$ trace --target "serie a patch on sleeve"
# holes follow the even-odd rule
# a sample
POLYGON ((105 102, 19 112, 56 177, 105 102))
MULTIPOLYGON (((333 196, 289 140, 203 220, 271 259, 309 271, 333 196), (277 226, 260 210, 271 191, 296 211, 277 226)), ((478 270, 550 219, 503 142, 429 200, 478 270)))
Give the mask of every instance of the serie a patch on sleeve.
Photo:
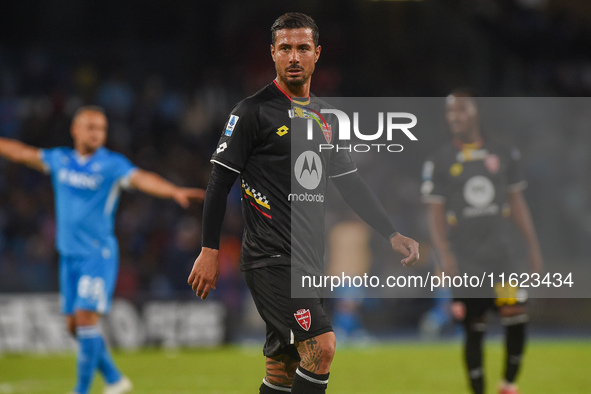
POLYGON ((224 134, 226 136, 231 136, 237 123, 239 119, 239 116, 233 115, 231 115, 228 121, 224 134))

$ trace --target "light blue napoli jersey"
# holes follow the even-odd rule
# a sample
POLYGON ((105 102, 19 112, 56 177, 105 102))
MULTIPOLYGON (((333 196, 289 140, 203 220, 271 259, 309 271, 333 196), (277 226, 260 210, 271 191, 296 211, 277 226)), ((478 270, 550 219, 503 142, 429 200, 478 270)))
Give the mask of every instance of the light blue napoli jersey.
POLYGON ((106 258, 114 257, 118 252, 117 242, 114 233, 114 216, 119 200, 121 189, 128 186, 129 178, 136 167, 122 155, 102 147, 89 157, 82 157, 72 148, 41 149, 41 158, 51 176, 54 190, 57 222, 57 248, 61 255, 94 255, 99 254, 106 258))

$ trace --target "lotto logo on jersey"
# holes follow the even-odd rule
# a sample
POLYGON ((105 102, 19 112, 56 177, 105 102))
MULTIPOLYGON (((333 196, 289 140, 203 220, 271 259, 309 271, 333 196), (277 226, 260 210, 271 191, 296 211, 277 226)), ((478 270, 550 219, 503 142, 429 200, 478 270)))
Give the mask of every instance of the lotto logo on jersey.
POLYGON ((227 143, 226 142, 222 142, 224 143, 220 144, 216 150, 216 153, 219 154, 223 152, 227 147, 227 143))
POLYGON ((311 325, 311 317, 310 310, 308 309, 301 309, 294 313, 294 316, 299 325, 306 331, 308 331, 311 325))
POLYGON ((224 134, 226 136, 231 136, 236 125, 239 119, 239 116, 233 115, 231 115, 228 121, 224 134))

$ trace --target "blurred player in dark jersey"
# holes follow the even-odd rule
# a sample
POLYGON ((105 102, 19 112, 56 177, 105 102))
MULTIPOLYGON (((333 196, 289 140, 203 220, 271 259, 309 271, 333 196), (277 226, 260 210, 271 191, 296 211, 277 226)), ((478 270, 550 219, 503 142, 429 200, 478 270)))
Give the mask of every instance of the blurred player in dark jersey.
MULTIPOLYGON (((431 238, 441 260, 442 269, 446 275, 515 272, 517 263, 512 255, 507 224, 511 216, 525 238, 529 249, 530 270, 538 273, 542 268, 542 258, 527 204, 522 193, 526 186, 520 163, 520 153, 515 147, 485 139, 481 135, 476 101, 467 91, 456 91, 446 98, 446 116, 452 135, 452 141, 439 149, 424 165, 422 192, 424 201, 428 203, 431 238)), ((473 393, 484 393, 484 381, 482 363, 483 338, 486 328, 485 314, 489 310, 497 310, 505 327, 506 345, 506 361, 504 378, 499 387, 499 392, 505 394, 518 393, 515 383, 526 339, 526 325, 528 318, 524 304, 527 293, 516 288, 509 288, 505 282, 506 288, 495 287, 490 293, 491 298, 479 298, 487 295, 475 294, 465 298, 458 298, 457 288, 453 290, 456 298, 452 304, 452 312, 455 318, 463 323, 465 334, 465 359, 473 393)))
POLYGON ((418 243, 396 232, 383 207, 359 176, 354 163, 347 152, 318 152, 319 142, 331 138, 330 119, 326 119, 322 130, 317 126, 313 139, 309 140, 290 129, 292 122, 306 122, 305 114, 313 113, 321 103, 309 93, 311 78, 321 51, 316 24, 310 17, 299 13, 288 13, 278 18, 271 28, 272 42, 270 49, 277 73, 277 78, 254 95, 238 103, 232 110, 212 159, 213 167, 206 194, 203 217, 203 248, 195 263, 188 282, 203 300, 215 286, 219 271, 218 264, 219 237, 229 191, 237 177, 241 179, 242 205, 245 227, 243 238, 241 266, 258 311, 267 324, 267 337, 263 352, 266 357, 266 375, 259 389, 262 394, 287 392, 312 394, 325 392, 336 343, 334 333, 324 311, 321 298, 312 294, 307 298, 291 298, 291 270, 293 265, 305 272, 315 273, 322 271, 324 250, 324 196, 328 178, 332 180, 349 205, 391 243, 393 249, 404 255, 403 265, 413 264, 418 258, 418 243), (293 237, 292 229, 296 229, 297 236, 293 237))

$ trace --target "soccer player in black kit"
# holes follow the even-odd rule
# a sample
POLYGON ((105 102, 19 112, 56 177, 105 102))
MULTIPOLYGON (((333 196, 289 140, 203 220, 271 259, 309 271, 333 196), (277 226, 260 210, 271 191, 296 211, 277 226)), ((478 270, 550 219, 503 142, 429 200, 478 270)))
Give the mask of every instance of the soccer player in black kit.
MULTIPOLYGON (((456 91, 446 98, 446 116, 451 132, 453 141, 443 146, 424 164, 422 191, 424 201, 428 204, 431 238, 441 260, 442 269, 446 275, 469 274, 480 275, 484 272, 515 272, 516 259, 512 256, 507 228, 508 217, 512 217, 528 244, 530 269, 535 273, 542 270, 542 258, 527 204, 522 193, 526 186, 520 163, 520 153, 515 147, 485 139, 481 135, 476 101, 468 91, 456 91)), ((464 356, 473 393, 484 393, 484 384, 482 361, 483 338, 486 329, 485 314, 490 309, 498 311, 505 329, 506 361, 504 378, 499 387, 499 394, 514 394, 519 392, 514 382, 519 369, 526 338, 526 325, 528 318, 524 304, 526 296, 524 292, 509 287, 506 281, 504 289, 495 286, 495 291, 491 290, 491 298, 480 298, 482 294, 473 294, 474 298, 457 298, 457 289, 452 289, 456 297, 452 305, 452 312, 455 318, 463 323, 465 333, 464 356), (504 290, 504 294, 497 291, 504 290)))
POLYGON ((335 336, 319 297, 291 298, 291 268, 296 262, 300 269, 316 273, 322 265, 324 246, 324 195, 327 179, 331 178, 345 200, 359 215, 389 241, 393 249, 406 257, 400 262, 406 266, 418 261, 418 243, 396 232, 381 204, 358 175, 354 164, 346 151, 334 152, 318 152, 318 144, 324 139, 336 138, 318 128, 313 140, 309 141, 291 130, 292 121, 308 121, 297 118, 319 106, 310 92, 311 78, 321 51, 318 41, 318 27, 308 15, 288 12, 277 19, 271 29, 272 36, 271 53, 277 73, 276 79, 254 95, 238 103, 232 110, 212 159, 213 166, 204 202, 202 251, 195 262, 188 281, 198 296, 204 299, 215 286, 218 274, 218 254, 220 233, 228 193, 236 178, 240 175, 242 186, 242 207, 245 226, 242 249, 241 266, 258 311, 267 325, 267 336, 263 352, 266 357, 266 375, 260 387, 260 393, 324 393, 328 384, 329 370, 335 350, 335 336), (303 237, 297 245, 292 245, 292 230, 295 226, 303 237))

